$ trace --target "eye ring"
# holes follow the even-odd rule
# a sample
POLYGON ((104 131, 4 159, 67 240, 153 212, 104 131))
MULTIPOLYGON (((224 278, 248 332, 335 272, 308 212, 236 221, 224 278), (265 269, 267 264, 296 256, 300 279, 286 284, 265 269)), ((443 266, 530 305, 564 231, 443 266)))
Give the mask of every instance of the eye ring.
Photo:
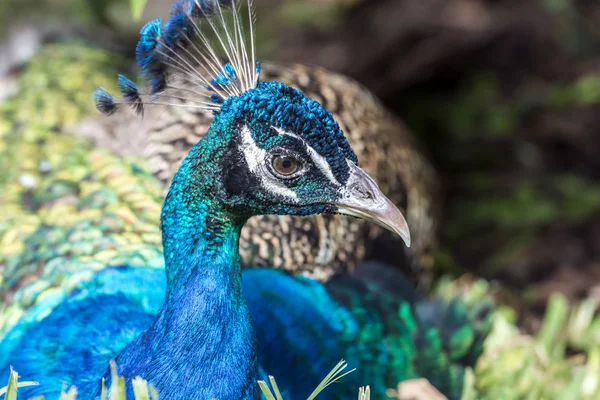
POLYGON ((304 164, 301 158, 294 154, 286 151, 287 152, 277 152, 272 154, 267 164, 269 170, 275 177, 283 179, 291 179, 300 175, 304 172, 305 168, 304 164))

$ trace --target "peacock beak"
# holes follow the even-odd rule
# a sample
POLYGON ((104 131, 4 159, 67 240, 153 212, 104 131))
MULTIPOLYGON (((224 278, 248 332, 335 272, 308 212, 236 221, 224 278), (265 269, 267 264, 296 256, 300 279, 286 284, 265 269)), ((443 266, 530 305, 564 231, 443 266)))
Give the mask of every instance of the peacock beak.
POLYGON ((408 225, 404 217, 400 211, 381 191, 379 187, 373 178, 353 162, 347 161, 350 168, 350 176, 343 191, 342 197, 336 203, 338 213, 352 216, 373 222, 399 235, 403 240, 407 247, 410 247, 411 239, 408 225))

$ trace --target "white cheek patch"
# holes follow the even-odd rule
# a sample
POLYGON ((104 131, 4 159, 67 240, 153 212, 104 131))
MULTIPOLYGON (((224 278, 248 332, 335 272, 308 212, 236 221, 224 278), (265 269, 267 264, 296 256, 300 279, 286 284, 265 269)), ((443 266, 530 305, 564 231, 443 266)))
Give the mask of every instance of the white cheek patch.
POLYGON ((339 182, 335 177, 327 160, 309 145, 299 136, 293 133, 284 130, 278 127, 271 127, 281 135, 284 135, 292 137, 302 142, 306 146, 307 152, 313 162, 322 173, 329 179, 331 183, 338 187, 342 186, 339 182))
POLYGON ((267 152, 263 149, 257 146, 247 125, 243 125, 241 135, 242 143, 239 148, 244 155, 247 164, 251 173, 259 179, 263 188, 273 194, 286 198, 291 201, 296 202, 298 201, 296 192, 287 187, 278 180, 272 177, 266 173, 264 166, 265 161, 267 157, 267 152))

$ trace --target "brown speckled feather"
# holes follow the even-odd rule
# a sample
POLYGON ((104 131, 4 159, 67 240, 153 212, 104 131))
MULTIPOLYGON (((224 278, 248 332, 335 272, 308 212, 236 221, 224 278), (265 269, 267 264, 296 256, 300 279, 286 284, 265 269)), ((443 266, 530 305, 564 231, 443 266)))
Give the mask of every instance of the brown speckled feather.
MULTIPOLYGON (((276 80, 297 88, 320 103, 333 114, 347 136, 363 167, 378 181, 383 190, 405 213, 412 235, 411 262, 426 268, 432 264, 431 252, 434 242, 437 219, 437 185, 434 171, 403 124, 396 118, 367 90, 349 78, 318 68, 297 65, 287 66, 264 64, 260 79, 269 81, 276 80)), ((373 239, 385 233, 373 224, 343 216, 329 216, 322 215, 302 218, 286 216, 265 216, 252 218, 243 230, 240 249, 243 264, 247 266, 272 266, 325 279, 335 271, 351 270, 367 256, 373 239)), ((154 173, 167 188, 180 163, 193 145, 204 136, 212 120, 212 115, 187 108, 176 107, 164 108, 148 110, 143 123, 135 124, 136 116, 126 115, 127 122, 101 122, 111 124, 110 129, 93 130, 92 136, 99 142, 108 145, 118 153, 143 153, 147 158, 154 173), (110 131, 110 137, 101 137, 110 131)), ((404 251, 402 243, 397 239, 390 251, 404 251)))

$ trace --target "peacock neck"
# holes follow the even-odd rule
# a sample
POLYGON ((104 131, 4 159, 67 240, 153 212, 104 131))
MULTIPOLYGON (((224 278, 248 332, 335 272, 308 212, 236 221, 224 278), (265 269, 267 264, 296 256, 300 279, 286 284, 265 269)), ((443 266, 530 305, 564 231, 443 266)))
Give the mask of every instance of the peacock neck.
POLYGON ((175 294, 190 285, 200 284, 208 289, 215 285, 230 288, 232 298, 240 298, 241 282, 238 246, 241 228, 246 219, 234 218, 221 208, 218 202, 208 199, 202 199, 197 192, 197 188, 189 186, 181 190, 170 192, 163 208, 162 228, 163 232, 163 242, 167 279, 167 302, 175 294))
POLYGON ((157 386, 162 398, 177 399, 257 399, 257 375, 256 340, 247 306, 242 296, 238 241, 245 218, 236 218, 215 200, 204 185, 191 179, 186 161, 175 177, 163 207, 162 224, 167 283, 165 300, 152 326, 121 354, 117 361, 121 371, 131 377, 140 375, 157 386))

